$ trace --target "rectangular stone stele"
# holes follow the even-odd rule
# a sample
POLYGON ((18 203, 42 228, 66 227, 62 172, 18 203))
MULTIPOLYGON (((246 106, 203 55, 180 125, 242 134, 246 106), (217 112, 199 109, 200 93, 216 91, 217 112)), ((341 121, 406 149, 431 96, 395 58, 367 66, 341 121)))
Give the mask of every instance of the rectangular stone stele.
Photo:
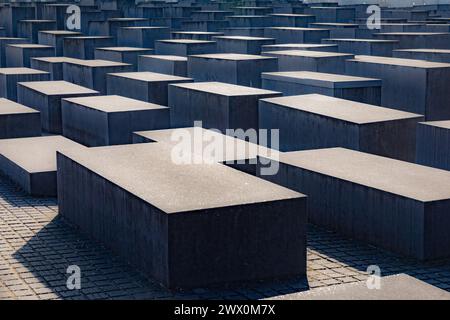
POLYGON ((218 54, 192 55, 188 57, 188 75, 198 81, 215 81, 228 83, 245 86, 261 88, 261 72, 273 72, 278 70, 277 58, 267 57, 259 55, 253 55, 229 53, 218 54))
POLYGON ((0 97, 0 139, 4 139, 37 136, 41 135, 41 124, 39 111, 27 107, 12 101, 0 97))
POLYGON ((350 54, 330 52, 325 52, 302 50, 287 50, 283 51, 262 52, 262 55, 264 55, 278 58, 278 67, 279 71, 308 71, 341 74, 345 74, 345 60, 354 58, 354 55, 350 54))
POLYGON ((218 36, 213 38, 217 43, 217 52, 224 53, 231 53, 250 54, 257 55, 261 54, 261 47, 264 45, 271 45, 275 43, 275 39, 271 38, 256 37, 234 36, 218 36))
POLYGON ((397 58, 409 59, 424 60, 435 62, 446 63, 450 63, 450 49, 400 49, 395 51, 394 49, 393 56, 397 58))
POLYGON ((54 81, 59 80, 64 80, 63 71, 63 64, 66 62, 76 62, 81 60, 79 59, 64 57, 37 57, 35 58, 31 58, 31 68, 48 72, 50 73, 50 80, 54 81))
POLYGON ((351 75, 381 79, 383 81, 382 90, 382 106, 425 115, 427 121, 442 120, 446 120, 450 118, 450 97, 448 87, 450 80, 450 64, 417 60, 370 56, 355 56, 355 59, 350 59, 345 62, 346 73, 351 75))
POLYGON ((6 98, 10 100, 17 101, 17 82, 34 81, 46 81, 50 79, 50 74, 44 71, 21 67, 19 68, 0 68, 0 97, 6 98))
POLYGON ((303 50, 318 51, 333 52, 337 52, 338 50, 338 46, 334 44, 316 44, 294 43, 287 43, 285 44, 266 45, 262 46, 262 52, 280 51, 291 50, 303 50))
POLYGON ((153 53, 153 49, 146 48, 128 47, 105 47, 101 48, 95 48, 95 59, 108 60, 118 62, 127 63, 133 65, 133 70, 137 70, 138 62, 138 57, 141 55, 149 55, 153 53))
POLYGON ((64 152, 58 154, 58 190, 59 214, 94 239, 104 244, 122 259, 168 288, 187 287, 197 287, 209 284, 304 275, 306 267, 306 196, 220 164, 177 164, 172 161, 172 146, 156 143, 151 143, 87 149, 82 152, 64 152))
POLYGON ((0 171, 16 184, 28 194, 34 196, 56 196, 57 192, 56 179, 56 150, 63 150, 74 149, 77 151, 84 147, 72 141, 61 136, 44 136, 38 137, 7 139, 0 140, 0 171))
POLYGON ((378 79, 351 76, 335 74, 304 71, 289 71, 283 72, 262 73, 262 88, 282 92, 284 96, 307 94, 315 93, 369 104, 376 105, 381 105, 381 89, 382 81, 378 79))
POLYGON ((424 122, 418 124, 417 133, 417 152, 416 163, 424 165, 434 167, 450 171, 450 120, 444 121, 424 122))
POLYGON ((138 71, 146 71, 171 75, 183 77, 187 77, 187 57, 178 56, 170 55, 142 55, 138 57, 138 71))
POLYGON ((197 83, 173 84, 169 86, 169 100, 171 127, 188 127, 193 126, 195 121, 202 121, 203 127, 210 129, 217 129, 224 133, 228 129, 242 129, 245 131, 249 129, 258 130, 258 100, 262 98, 267 98, 280 96, 281 94, 277 92, 217 82, 199 82, 197 83))
POLYGON ((201 54, 216 53, 216 42, 214 41, 195 40, 185 39, 172 39, 170 40, 159 40, 155 42, 155 53, 159 55, 171 55, 186 56, 194 54, 201 54))
POLYGON ((132 143, 132 135, 134 131, 161 129, 169 127, 169 111, 167 107, 115 95, 109 95, 107 96, 100 96, 73 98, 63 99, 62 108, 62 117, 63 135, 89 147, 113 145, 132 143))
POLYGON ((259 111, 259 121, 260 129, 274 130, 279 128, 279 148, 273 147, 282 151, 291 151, 335 147, 342 147, 413 162, 415 158, 415 140, 417 123, 424 120, 423 116, 393 109, 389 109, 347 100, 316 94, 314 94, 264 99, 260 100, 259 111))
POLYGON ((194 79, 158 73, 148 72, 133 72, 129 73, 112 73, 107 75, 107 91, 108 95, 118 95, 144 101, 166 106, 168 102, 168 85, 174 83, 178 83, 193 82, 194 79))
POLYGON ((308 217, 310 222, 336 231, 344 236, 363 241, 398 254, 422 260, 446 258, 450 256, 450 237, 448 231, 450 224, 450 172, 429 167, 341 148, 325 149, 279 153, 279 172, 272 176, 264 176, 264 178, 308 195, 308 217))
POLYGON ((33 57, 42 57, 55 56, 55 51, 54 47, 44 45, 32 44, 23 44, 8 44, 5 49, 6 67, 30 67, 30 59, 33 57))
POLYGON ((22 82, 18 83, 18 101, 23 104, 36 109, 41 112, 41 125, 43 130, 50 133, 61 134, 62 130, 61 99, 69 97, 77 97, 97 95, 100 94, 98 92, 85 87, 64 81, 36 81, 32 82, 22 82))

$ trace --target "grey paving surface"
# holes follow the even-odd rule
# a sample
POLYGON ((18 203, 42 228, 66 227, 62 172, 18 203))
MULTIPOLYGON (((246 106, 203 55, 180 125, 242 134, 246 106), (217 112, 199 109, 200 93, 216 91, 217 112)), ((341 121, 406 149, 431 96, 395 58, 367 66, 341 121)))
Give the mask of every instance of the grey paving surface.
POLYGON ((367 279, 366 269, 370 265, 377 265, 381 268, 382 276, 404 273, 450 292, 450 260, 428 263, 419 263, 413 260, 400 258, 372 247, 343 238, 333 233, 310 225, 308 232, 308 272, 307 279, 288 279, 265 282, 238 284, 226 287, 200 288, 187 291, 178 291, 172 292, 147 279, 120 261, 105 248, 83 236, 57 217, 57 205, 55 199, 30 198, 4 178, 0 176, 0 300, 7 299, 262 299, 344 283, 363 281, 367 279), (81 269, 81 290, 69 290, 65 284, 69 275, 66 272, 68 265, 78 265, 81 269))

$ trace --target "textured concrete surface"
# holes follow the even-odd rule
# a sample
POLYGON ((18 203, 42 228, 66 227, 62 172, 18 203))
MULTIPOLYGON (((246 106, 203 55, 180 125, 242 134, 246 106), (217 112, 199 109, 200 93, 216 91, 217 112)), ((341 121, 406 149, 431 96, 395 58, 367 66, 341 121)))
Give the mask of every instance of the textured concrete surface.
POLYGON ((2 139, 37 136, 41 135, 41 126, 40 113, 36 110, 3 98, 0 98, 0 139, 2 139))

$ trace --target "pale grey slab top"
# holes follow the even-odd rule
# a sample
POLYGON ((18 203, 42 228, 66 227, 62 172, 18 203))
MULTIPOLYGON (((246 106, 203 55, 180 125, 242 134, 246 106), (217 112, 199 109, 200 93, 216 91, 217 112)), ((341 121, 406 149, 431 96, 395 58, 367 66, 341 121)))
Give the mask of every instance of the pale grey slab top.
POLYGON ((164 81, 162 82, 175 81, 187 81, 192 80, 194 79, 189 78, 170 75, 158 73, 150 72, 126 72, 122 73, 111 73, 108 75, 127 78, 149 82, 159 82, 164 81))
POLYGON ((98 59, 92 60, 85 60, 77 59, 79 60, 75 60, 65 61, 66 63, 84 66, 91 67, 103 67, 122 66, 131 66, 131 64, 124 63, 98 59))
POLYGON ((253 41, 270 40, 275 40, 272 38, 259 37, 241 36, 218 36, 213 38, 218 39, 230 40, 247 41, 253 41))
POLYGON ((398 49, 393 51, 408 52, 427 53, 450 54, 450 49, 398 49))
POLYGON ((400 42, 397 40, 393 40, 375 39, 365 39, 345 38, 331 38, 329 39, 324 39, 325 42, 334 42, 332 41, 341 42, 353 42, 372 43, 396 43, 400 42))
POLYGON ((450 63, 429 62, 431 61, 408 59, 398 58, 384 57, 378 56, 356 55, 353 59, 349 59, 349 61, 358 62, 392 65, 409 67, 422 68, 450 68, 450 63))
POLYGON ((314 15, 306 14, 296 14, 282 13, 278 13, 276 14, 271 14, 268 16, 281 17, 315 17, 314 15))
POLYGON ((450 129, 450 120, 446 120, 444 121, 436 121, 422 122, 422 124, 426 125, 433 126, 445 129, 450 129))
POLYGON ((164 43, 183 44, 199 44, 216 43, 213 41, 202 40, 184 39, 169 39, 165 40, 158 40, 156 41, 164 43))
POLYGON ((324 149, 279 153, 279 160, 280 162, 335 178, 369 187, 375 189, 423 202, 429 202, 450 199, 450 171, 442 170, 361 152, 342 148, 330 148, 324 149))
POLYGON ((206 156, 211 158, 211 161, 218 162, 234 161, 239 160, 255 159, 259 155, 269 157, 276 157, 279 151, 265 147, 212 130, 207 129, 200 127, 187 127, 185 128, 167 129, 136 132, 133 134, 146 138, 155 142, 168 144, 172 146, 178 145, 183 154, 190 153, 197 157, 206 156), (182 140, 187 137, 189 140, 182 140), (207 150, 212 152, 205 152, 207 150))
POLYGON ((113 39, 113 37, 109 36, 76 36, 74 37, 66 37, 66 39, 83 40, 88 40, 105 39, 113 39))
POLYGON ((266 29, 270 29, 280 30, 297 31, 323 31, 328 29, 318 28, 314 28, 296 27, 270 27, 266 29))
POLYGON ((23 67, 11 67, 9 68, 0 68, 0 74, 8 75, 12 75, 31 74, 50 74, 47 72, 39 70, 23 67))
POLYGON ((0 98, 0 115, 16 114, 33 113, 39 113, 39 111, 33 109, 23 105, 10 100, 4 98, 0 98))
POLYGON ((328 96, 317 94, 308 94, 306 95, 288 96, 262 99, 262 100, 281 107, 285 107, 336 119, 357 124, 363 124, 415 118, 422 118, 422 115, 367 104, 328 96))
POLYGON ((366 281, 347 284, 343 284, 324 288, 319 288, 306 291, 269 298, 268 300, 450 300, 450 293, 446 291, 405 274, 399 274, 380 278, 380 285, 379 289, 375 288, 369 289, 366 281))
POLYGON ((192 35, 204 35, 219 36, 225 34, 222 32, 216 32, 198 31, 177 31, 173 32, 170 33, 174 34, 192 35))
POLYGON ((79 59, 67 57, 33 57, 32 60, 45 61, 43 62, 55 63, 74 62, 79 62, 84 60, 80 59, 79 59))
POLYGON ((173 146, 157 143, 147 143, 86 149, 82 152, 64 151, 63 154, 92 171, 163 211, 167 213, 171 213, 265 202, 304 197, 304 195, 220 164, 183 164, 174 162, 172 155, 173 146))
POLYGON ((147 29, 169 29, 168 27, 160 26, 129 26, 127 27, 121 27, 121 29, 144 29, 142 30, 147 29))
POLYGON ((171 61, 187 61, 187 57, 172 55, 141 55, 141 57, 145 57, 147 58, 164 60, 171 61))
POLYGON ((12 47, 26 49, 38 49, 49 48, 53 48, 52 46, 37 44, 32 44, 22 43, 20 44, 9 44, 6 46, 12 47))
POLYGON ((199 82, 195 83, 191 83, 171 84, 169 85, 192 90, 207 92, 220 95, 229 96, 236 96, 259 95, 265 95, 280 94, 279 92, 243 86, 225 83, 219 82, 199 82))
POLYGON ((100 48, 96 48, 96 50, 112 51, 123 52, 132 52, 137 51, 135 52, 141 51, 145 51, 154 50, 150 48, 128 47, 98 47, 100 48))
POLYGON ((23 138, 11 139, 0 139, 0 154, 28 172, 32 173, 56 171, 56 150, 73 150, 76 152, 87 148, 79 144, 62 136, 44 136, 40 137, 23 138))
POLYGON ((336 74, 325 73, 306 71, 288 71, 286 72, 270 72, 261 74, 262 79, 276 80, 280 81, 297 83, 307 85, 330 88, 347 88, 381 86, 382 82, 380 79, 377 79, 336 74))
POLYGON ((98 92, 94 90, 81 86, 65 81, 32 81, 30 82, 19 82, 18 85, 19 85, 44 94, 45 95, 54 95, 61 96, 65 95, 82 94, 98 94, 98 92))
POLYGON ((270 57, 258 55, 243 54, 231 53, 219 53, 215 54, 205 54, 191 55, 188 57, 193 57, 209 59, 231 60, 233 61, 250 60, 260 60, 275 59, 274 57, 270 57))
POLYGON ((360 25, 356 24, 350 23, 312 23, 309 25, 314 26, 318 26, 335 27, 353 28, 356 28, 360 25))
POLYGON ((336 45, 334 44, 314 44, 296 43, 289 43, 285 44, 265 45, 263 47, 264 49, 277 48, 296 49, 302 50, 304 48, 323 48, 336 47, 336 45))
POLYGON ((47 30, 43 31, 39 31, 39 33, 49 34, 56 35, 81 35, 81 33, 79 32, 70 31, 66 30, 47 30))
POLYGON ((106 95, 102 96, 91 96, 87 97, 67 98, 63 100, 88 108, 93 109, 104 112, 117 112, 138 111, 149 110, 164 109, 168 109, 167 107, 134 99, 129 98, 116 95, 106 95))
POLYGON ((352 58, 355 56, 352 54, 341 53, 333 52, 311 51, 305 50, 284 50, 280 51, 274 51, 264 52, 261 54, 267 54, 273 56, 291 56, 296 57, 296 56, 300 57, 321 58, 342 57, 347 57, 352 58))
POLYGON ((450 35, 450 33, 440 32, 390 32, 386 33, 376 33, 373 35, 378 36, 378 35, 382 36, 414 36, 425 36, 444 35, 450 35))

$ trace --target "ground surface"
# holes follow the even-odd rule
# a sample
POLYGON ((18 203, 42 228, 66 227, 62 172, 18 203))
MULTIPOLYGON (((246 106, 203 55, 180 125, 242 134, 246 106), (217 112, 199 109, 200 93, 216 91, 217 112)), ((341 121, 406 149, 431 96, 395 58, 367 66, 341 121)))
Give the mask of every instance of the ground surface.
POLYGON ((293 279, 260 283, 249 283, 225 287, 201 288, 180 292, 171 292, 150 281, 122 262, 105 248, 83 236, 57 217, 57 205, 55 199, 38 199, 27 196, 4 178, 0 177, 0 300, 7 299, 259 299, 344 283, 363 281, 367 279, 366 269, 370 265, 378 265, 381 269, 382 275, 405 273, 450 292, 450 260, 430 263, 419 263, 413 260, 401 258, 361 243, 343 238, 335 234, 309 225, 308 236, 308 270, 307 279, 293 279), (78 265, 81 270, 81 290, 69 290, 65 284, 69 275, 65 272, 70 265, 78 265))

